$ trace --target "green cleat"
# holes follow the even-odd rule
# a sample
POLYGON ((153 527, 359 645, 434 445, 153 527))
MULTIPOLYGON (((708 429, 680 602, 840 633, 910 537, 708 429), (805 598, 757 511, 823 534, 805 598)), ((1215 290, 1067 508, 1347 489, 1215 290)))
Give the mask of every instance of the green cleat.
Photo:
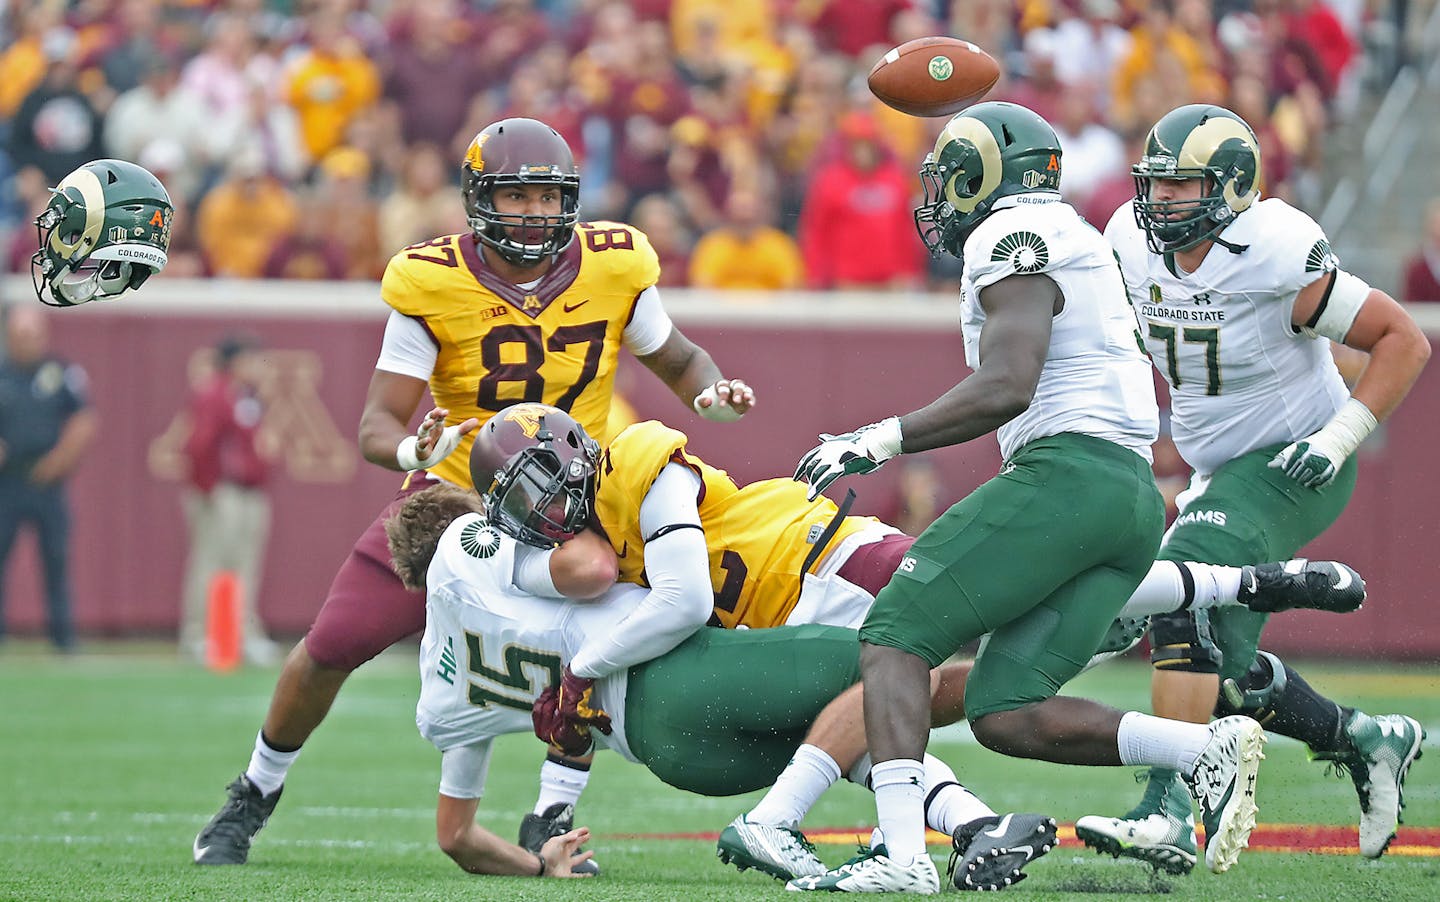
POLYGON ((1076 836, 1087 846, 1116 857, 1124 856, 1146 862, 1158 870, 1177 875, 1189 874, 1197 860, 1197 846, 1191 796, 1177 771, 1153 767, 1149 772, 1146 790, 1141 802, 1123 817, 1113 818, 1092 815, 1080 818, 1075 825, 1076 836))
POLYGON ((1395 836, 1397 827, 1402 820, 1404 781, 1411 763, 1421 757, 1421 745, 1426 735, 1419 723, 1411 717, 1396 714, 1371 716, 1356 710, 1343 728, 1355 751, 1349 754, 1317 754, 1315 759, 1332 761, 1340 769, 1349 773, 1360 801, 1359 846, 1362 856, 1374 859, 1382 856, 1395 836))

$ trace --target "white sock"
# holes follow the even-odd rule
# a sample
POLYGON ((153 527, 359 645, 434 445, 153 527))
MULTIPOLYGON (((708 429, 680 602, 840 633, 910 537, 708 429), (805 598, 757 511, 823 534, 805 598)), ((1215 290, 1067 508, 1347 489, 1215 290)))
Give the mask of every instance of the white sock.
POLYGON ((538 815, 542 814, 550 807, 557 803, 563 802, 573 805, 578 801, 589 779, 589 770, 570 767, 547 759, 542 766, 540 774, 540 791, 532 813, 538 815))
POLYGON ((265 742, 262 731, 257 734, 251 759, 245 773, 248 779, 266 796, 271 795, 283 785, 289 770, 299 755, 301 749, 285 752, 277 751, 265 742))
POLYGON ((802 743, 771 788, 746 818, 750 822, 786 828, 795 828, 820 796, 842 776, 839 766, 829 754, 814 745, 802 743))
POLYGON ((1122 716, 1117 735, 1120 759, 1124 765, 1154 766, 1172 769, 1185 773, 1189 771, 1210 738, 1208 725, 1181 722, 1130 711, 1122 716))
POLYGON ((922 762, 912 759, 895 759, 874 764, 871 770, 871 781, 875 792, 878 824, 891 860, 902 867, 907 866, 926 853, 924 805, 925 793, 925 770, 922 762))
POLYGON ((1195 598, 1190 608, 1194 609, 1236 605, 1241 583, 1241 568, 1191 562, 1185 563, 1195 580, 1195 598))
POLYGON ((957 827, 978 818, 992 816, 996 814, 990 807, 958 782, 953 771, 945 762, 927 753, 924 758, 925 780, 927 791, 925 806, 926 823, 932 828, 947 835, 952 835, 957 827))
POLYGON ((1182 575, 1181 565, 1168 561, 1155 561, 1145 577, 1117 616, 1134 617, 1170 612, 1180 609, 1186 601, 1186 581, 1182 575))
POLYGON ((870 754, 866 751, 845 775, 846 780, 867 789, 871 789, 870 776, 873 760, 870 754))

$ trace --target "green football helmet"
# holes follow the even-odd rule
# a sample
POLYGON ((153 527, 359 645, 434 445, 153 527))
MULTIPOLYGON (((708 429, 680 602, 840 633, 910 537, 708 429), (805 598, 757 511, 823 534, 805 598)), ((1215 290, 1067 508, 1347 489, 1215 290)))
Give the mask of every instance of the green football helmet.
POLYGON ((1142 158, 1132 169, 1136 187, 1134 210, 1137 225, 1146 233, 1149 249, 1158 254, 1181 252, 1216 237, 1235 216, 1249 208, 1259 196, 1261 158, 1257 138, 1248 124, 1229 109, 1207 104, 1193 104, 1176 108, 1161 118, 1149 132, 1142 158), (1150 199, 1154 180, 1191 180, 1203 180, 1199 199, 1164 201, 1150 199))
POLYGON ((1024 106, 1002 102, 984 102, 964 109, 947 123, 919 171, 925 193, 924 203, 913 212, 918 233, 933 256, 942 250, 960 258, 967 236, 992 212, 997 201, 1008 196, 1032 193, 1056 194, 1059 190, 1062 152, 1054 129, 1041 117, 1024 106))
POLYGON ((136 287, 166 266, 173 208, 165 188, 151 172, 132 163, 111 158, 88 162, 66 176, 54 189, 45 210, 35 219, 40 246, 31 259, 32 279, 38 299, 50 306, 66 307, 115 296, 136 287))

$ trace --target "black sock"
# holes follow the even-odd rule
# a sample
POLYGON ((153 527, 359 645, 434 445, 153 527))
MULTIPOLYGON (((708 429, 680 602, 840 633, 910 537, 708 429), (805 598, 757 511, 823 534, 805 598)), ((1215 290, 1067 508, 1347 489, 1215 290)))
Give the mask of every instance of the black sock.
POLYGON ((1269 705, 1275 716, 1263 722, 1266 729, 1304 742, 1314 753, 1343 753, 1353 750, 1350 742, 1343 729, 1352 709, 1343 708, 1337 703, 1321 695, 1288 665, 1284 665, 1286 684, 1284 692, 1269 705))

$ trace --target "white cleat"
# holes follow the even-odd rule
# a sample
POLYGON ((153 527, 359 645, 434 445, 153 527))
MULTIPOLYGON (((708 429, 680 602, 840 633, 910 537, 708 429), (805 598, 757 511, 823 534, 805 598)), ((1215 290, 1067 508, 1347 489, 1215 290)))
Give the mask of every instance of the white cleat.
POLYGON ((721 832, 717 845, 717 855, 723 863, 734 865, 740 872, 752 868, 783 880, 790 880, 797 877, 824 875, 828 869, 816 854, 814 847, 799 830, 748 822, 742 814, 734 820, 721 832))
POLYGON ((889 858, 883 845, 878 845, 837 868, 819 876, 799 877, 788 882, 786 889, 792 891, 815 891, 861 893, 899 893, 929 895, 940 893, 939 873, 928 854, 922 854, 908 865, 901 866, 889 858))
POLYGON ((1254 798, 1259 761, 1263 759, 1264 731, 1256 721, 1242 714, 1215 720, 1209 726, 1210 740, 1199 755, 1186 779, 1195 800, 1199 803, 1206 832, 1205 859, 1207 868, 1214 873, 1222 873, 1232 867, 1245 847, 1256 822, 1257 809, 1254 798))

